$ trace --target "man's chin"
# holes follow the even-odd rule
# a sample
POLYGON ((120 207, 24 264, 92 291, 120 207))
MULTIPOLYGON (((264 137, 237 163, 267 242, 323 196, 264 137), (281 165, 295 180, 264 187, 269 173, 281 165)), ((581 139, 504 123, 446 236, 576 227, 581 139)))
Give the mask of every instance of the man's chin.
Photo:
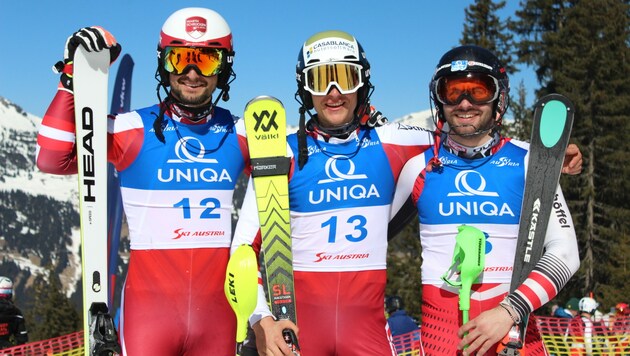
POLYGON ((178 95, 173 95, 176 100, 181 104, 190 107, 199 107, 207 105, 211 102, 211 95, 199 94, 192 95, 183 93, 178 95))

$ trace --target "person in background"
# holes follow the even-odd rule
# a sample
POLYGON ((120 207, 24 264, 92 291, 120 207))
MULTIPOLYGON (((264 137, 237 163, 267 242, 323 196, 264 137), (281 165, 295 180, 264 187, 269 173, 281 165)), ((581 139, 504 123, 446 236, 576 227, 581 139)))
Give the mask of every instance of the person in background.
POLYGON ((19 308, 13 303, 13 281, 7 277, 0 276, 0 349, 3 349, 18 345, 25 344, 28 340, 28 335, 23 314, 19 308))
MULTIPOLYGON (((232 236, 231 218, 233 210, 232 199, 237 179, 249 164, 244 125, 227 110, 216 105, 219 99, 228 100, 234 54, 231 29, 223 17, 213 10, 193 7, 181 9, 170 15, 163 24, 157 43, 156 79, 159 102, 155 105, 108 118, 108 159, 118 171, 124 208, 128 223, 131 246, 129 266, 123 292, 120 321, 121 346, 125 355, 235 355, 236 318, 224 294, 224 283, 232 236)), ((111 33, 99 27, 87 27, 73 34, 67 41, 64 61, 56 66, 62 74, 57 93, 43 119, 38 136, 37 164, 41 171, 56 174, 73 174, 77 172, 72 74, 73 54, 80 43, 91 51, 109 50, 113 62, 121 50, 111 33)))
POLYGON ((386 309, 389 315, 388 322, 392 335, 395 336, 407 333, 418 329, 419 327, 417 321, 407 314, 406 310, 404 308, 404 304, 403 300, 400 296, 394 295, 396 296, 389 296, 386 301, 386 309))
POLYGON ((579 315, 573 318, 570 324, 570 335, 572 336, 571 351, 571 355, 577 356, 586 355, 590 356, 593 355, 593 340, 598 331, 603 331, 596 328, 594 321, 594 315, 599 305, 593 298, 585 297, 580 300, 578 306, 579 315))
POLYGON ((566 305, 565 308, 559 307, 554 311, 553 316, 563 318, 571 318, 575 317, 578 313, 577 308, 578 310, 578 307, 579 299, 578 299, 574 297, 570 299, 569 300, 566 305))

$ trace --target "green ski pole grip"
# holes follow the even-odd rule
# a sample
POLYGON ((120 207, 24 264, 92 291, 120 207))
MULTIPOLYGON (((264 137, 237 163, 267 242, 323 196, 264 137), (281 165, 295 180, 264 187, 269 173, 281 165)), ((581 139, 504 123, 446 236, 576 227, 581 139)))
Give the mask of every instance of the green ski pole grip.
POLYGON ((471 287, 483 270, 485 263, 485 234, 480 230, 471 226, 463 225, 458 227, 459 232, 456 237, 456 249, 459 249, 459 253, 464 255, 461 259, 459 267, 461 284, 462 284, 459 294, 459 310, 466 311, 470 310, 470 299, 471 287))
POLYGON ((464 322, 467 322, 467 311, 470 310, 470 297, 472 285, 481 273, 485 265, 485 244, 486 236, 484 232, 474 227, 466 225, 462 225, 458 227, 458 233, 455 238, 456 240, 451 267, 445 273, 442 278, 446 283, 452 286, 460 287, 459 294, 459 309, 464 312, 464 322), (447 277, 454 267, 460 275, 459 281, 450 281, 447 277))

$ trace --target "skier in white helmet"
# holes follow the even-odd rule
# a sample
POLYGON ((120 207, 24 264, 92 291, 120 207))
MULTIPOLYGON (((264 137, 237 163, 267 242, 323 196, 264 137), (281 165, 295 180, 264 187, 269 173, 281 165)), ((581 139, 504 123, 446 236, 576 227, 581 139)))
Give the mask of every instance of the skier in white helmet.
POLYGON ((572 336, 571 351, 571 355, 593 355, 593 337, 598 331, 602 333, 603 329, 598 329, 593 319, 599 305, 596 300, 590 297, 584 297, 579 300, 578 306, 579 314, 571 320, 570 327, 570 335, 572 336))
POLYGON ((25 320, 22 312, 13 302, 13 282, 8 277, 0 276, 0 349, 8 348, 16 345, 20 345, 28 342, 28 333, 25 324, 25 320))
MULTIPOLYGON (((219 98, 227 100, 231 81, 234 77, 232 66, 234 55, 231 30, 224 18, 215 11, 204 8, 185 8, 175 12, 166 19, 159 34, 156 76, 159 104, 108 118, 108 159, 118 170, 125 213, 129 227, 131 254, 123 295, 120 323, 120 342, 125 355, 235 355, 236 317, 225 298, 223 287, 231 237, 232 198, 237 180, 249 161, 243 123, 217 104, 219 98)), ((90 51, 109 50, 113 61, 121 50, 111 33, 99 27, 87 27, 69 37, 64 61, 55 67, 63 74, 58 91, 42 122, 38 137, 38 167, 43 171, 56 174, 76 174, 74 109, 72 87, 72 57, 77 46, 84 43, 90 51)))

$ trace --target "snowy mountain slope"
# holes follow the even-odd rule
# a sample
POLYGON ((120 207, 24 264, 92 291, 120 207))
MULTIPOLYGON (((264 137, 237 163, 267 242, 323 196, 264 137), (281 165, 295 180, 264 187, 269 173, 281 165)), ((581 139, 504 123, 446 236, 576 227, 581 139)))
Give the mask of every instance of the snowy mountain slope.
POLYGON ((67 213, 61 204, 75 201, 78 189, 76 179, 71 176, 55 176, 40 172, 35 165, 35 157, 37 129, 41 119, 24 111, 21 107, 0 96, 0 162, 0 200, 5 209, 0 216, 3 221, 11 223, 1 225, 0 236, 0 244, 4 257, 1 266, 12 264, 25 271, 24 280, 15 281, 26 287, 34 275, 44 273, 44 267, 49 263, 57 267, 68 296, 74 292, 81 275, 79 255, 80 241, 78 221, 72 223, 72 216, 60 216, 67 213), (68 228, 65 233, 52 236, 50 229, 68 228), (55 220, 62 221, 56 226, 45 226, 42 221, 55 222, 55 220))

